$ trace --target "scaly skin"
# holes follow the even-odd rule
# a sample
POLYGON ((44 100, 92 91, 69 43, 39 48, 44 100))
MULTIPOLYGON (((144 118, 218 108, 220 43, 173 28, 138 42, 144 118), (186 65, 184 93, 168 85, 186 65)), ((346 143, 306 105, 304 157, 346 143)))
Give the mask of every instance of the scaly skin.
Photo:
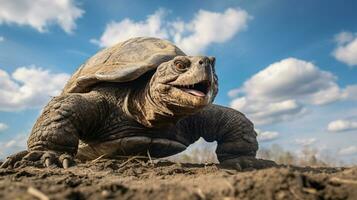
POLYGON ((259 160, 255 158, 258 145, 253 125, 242 113, 232 109, 211 104, 217 92, 217 81, 213 67, 214 61, 207 57, 187 57, 181 56, 175 60, 160 65, 154 74, 146 74, 139 79, 128 83, 101 83, 97 85, 88 93, 65 93, 52 99, 44 109, 34 126, 28 141, 28 150, 9 157, 1 167, 16 166, 32 161, 41 160, 46 166, 55 165, 66 168, 74 164, 75 155, 80 159, 94 159, 104 154, 111 158, 120 155, 145 155, 149 151, 153 157, 163 157, 175 154, 181 151, 201 137, 209 142, 217 141, 217 157, 221 163, 240 168, 260 168, 275 165, 270 161, 259 160), (197 83, 201 81, 209 81, 208 90, 205 97, 197 97, 176 87, 197 83), (173 70, 180 59, 190 64, 187 69, 173 70))

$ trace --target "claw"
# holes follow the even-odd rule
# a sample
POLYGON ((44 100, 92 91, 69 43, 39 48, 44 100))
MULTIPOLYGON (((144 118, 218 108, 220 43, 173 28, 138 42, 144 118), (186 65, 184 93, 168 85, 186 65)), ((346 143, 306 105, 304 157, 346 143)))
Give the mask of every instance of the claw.
POLYGON ((69 161, 66 157, 65 159, 64 157, 63 162, 62 164, 64 169, 67 169, 69 166, 69 161))
POLYGON ((50 159, 51 158, 46 158, 45 161, 45 165, 46 167, 50 167, 52 163, 50 159))
POLYGON ((1 164, 3 165, 0 166, 0 168, 7 168, 8 167, 10 162, 12 161, 10 160, 12 159, 8 158, 4 161, 5 162, 1 164))
POLYGON ((40 160, 44 167, 58 167, 62 164, 63 168, 66 169, 75 164, 74 160, 73 160, 71 155, 65 154, 59 155, 58 153, 50 151, 24 151, 17 153, 10 156, 0 165, 0 168, 6 168, 10 167, 17 168, 23 166, 32 165, 36 162, 40 160))

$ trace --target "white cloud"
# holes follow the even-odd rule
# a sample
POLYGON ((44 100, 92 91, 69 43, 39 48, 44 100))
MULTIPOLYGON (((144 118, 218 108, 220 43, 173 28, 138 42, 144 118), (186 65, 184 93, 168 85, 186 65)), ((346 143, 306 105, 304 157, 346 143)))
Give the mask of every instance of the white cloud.
POLYGON ((18 134, 13 138, 7 141, 0 141, 0 146, 5 148, 0 148, 0 158, 4 158, 12 154, 26 149, 26 145, 27 139, 28 138, 27 134, 18 134))
POLYGON ((343 99, 350 100, 357 100, 357 85, 349 85, 343 90, 342 97, 343 99))
POLYGON ((95 43, 102 47, 107 47, 115 44, 118 42, 123 41, 132 37, 147 36, 158 37, 171 40, 175 43, 187 53, 190 54, 197 54, 204 51, 210 44, 217 43, 222 43, 228 41, 237 33, 245 29, 249 16, 245 10, 229 8, 222 13, 206 11, 207 10, 199 10, 191 21, 185 22, 179 19, 174 21, 165 20, 166 10, 160 9, 151 15, 147 16, 146 20, 136 22, 128 18, 118 22, 113 21, 107 24, 106 28, 99 40, 93 38, 91 42, 95 43))
POLYGON ((47 27, 52 24, 58 24, 65 32, 70 33, 76 28, 75 20, 83 15, 84 11, 77 6, 74 0, 40 0, 36 1, 28 0, 0 0, 0 24, 10 24, 27 25, 32 27, 41 32, 47 31, 47 27))
POLYGON ((316 138, 303 138, 299 139, 295 139, 295 141, 298 145, 307 146, 314 144, 317 140, 316 138))
POLYGON ((352 155, 357 154, 357 146, 351 146, 344 148, 339 151, 339 154, 342 155, 352 155))
POLYGON ((277 122, 291 120, 306 113, 305 104, 316 105, 320 105, 330 103, 342 99, 352 99, 351 94, 354 90, 354 86, 348 87, 343 91, 336 83, 337 78, 331 73, 320 69, 313 63, 294 58, 287 58, 270 65, 253 76, 245 82, 242 87, 233 89, 228 93, 231 97, 235 95, 238 96, 230 102, 231 107, 246 113, 253 121, 259 125, 264 124, 269 124, 277 122))
POLYGON ((176 24, 174 34, 174 42, 181 48, 185 51, 191 54, 196 54, 204 51, 210 44, 215 43, 222 43, 231 39, 237 33, 245 29, 246 28, 249 17, 248 13, 246 11, 239 9, 235 9, 229 8, 223 13, 211 12, 204 10, 199 10, 192 21, 185 23, 182 21, 177 21, 176 24))
POLYGON ((114 45, 118 42, 123 41, 132 37, 147 36, 164 38, 168 38, 167 28, 163 28, 163 19, 166 13, 163 9, 160 9, 153 14, 146 17, 148 18, 144 21, 135 22, 128 18, 123 19, 122 21, 118 22, 113 21, 106 25, 106 28, 99 40, 93 39, 92 38, 91 42, 95 43, 102 47, 106 47, 114 45))
POLYGON ((331 132, 342 132, 346 131, 357 130, 357 120, 337 120, 329 123, 327 127, 327 130, 331 132))
POLYGON ((54 74, 47 70, 42 69, 34 66, 28 67, 21 67, 16 69, 11 75, 4 71, 0 69, 0 111, 11 111, 24 109, 29 108, 40 107, 48 101, 51 96, 55 96, 59 94, 64 85, 69 78, 69 75, 64 73, 54 74))
POLYGON ((1 123, 0 121, 0 132, 1 132, 7 129, 8 127, 8 125, 4 123, 1 123))
POLYGON ((357 66, 357 35, 349 32, 341 32, 335 36, 335 41, 337 42, 337 46, 335 50, 333 52, 333 56, 338 60, 352 67, 353 66, 357 66))
POLYGON ((288 100, 273 102, 265 101, 261 101, 244 97, 240 97, 242 98, 237 98, 231 101, 230 105, 231 107, 240 111, 248 115, 253 121, 256 125, 270 124, 282 121, 287 121, 295 118, 304 114, 306 111, 302 105, 298 103, 294 100, 288 100))
POLYGON ((15 141, 17 140, 11 140, 7 142, 4 144, 5 149, 6 148, 9 148, 14 146, 14 144, 15 146, 17 142, 15 141))
POLYGON ((258 133, 257 140, 260 142, 271 141, 277 139, 279 137, 279 133, 278 132, 268 131, 261 131, 257 129, 256 128, 257 135, 258 133))
POLYGON ((6 39, 2 36, 0 36, 0 42, 6 41, 4 40, 6 39))
POLYGON ((312 63, 294 58, 288 58, 272 64, 252 77, 244 83, 243 91, 256 98, 264 100, 269 99, 281 100, 292 99, 298 97, 309 97, 308 101, 318 104, 326 103, 334 100, 337 96, 333 95, 333 98, 329 97, 328 99, 316 99, 320 92, 328 93, 329 94, 334 93, 334 88, 338 87, 335 82, 336 78, 332 73, 320 70, 319 68, 312 63))
POLYGON ((227 92, 229 93, 227 93, 229 97, 233 98, 237 96, 242 92, 240 88, 236 88, 234 89, 233 89, 229 91, 227 92))
POLYGON ((342 45, 351 41, 355 38, 354 37, 353 33, 344 31, 340 32, 339 34, 335 35, 335 39, 334 37, 336 43, 341 44, 342 44, 342 45))

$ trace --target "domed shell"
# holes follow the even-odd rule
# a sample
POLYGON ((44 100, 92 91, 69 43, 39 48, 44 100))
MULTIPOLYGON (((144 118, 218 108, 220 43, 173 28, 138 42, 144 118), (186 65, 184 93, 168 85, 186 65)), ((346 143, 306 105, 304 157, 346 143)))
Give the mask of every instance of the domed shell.
POLYGON ((89 59, 76 71, 67 83, 62 93, 82 93, 90 91, 91 86, 100 82, 128 82, 136 79, 148 71, 155 69, 162 63, 170 60, 179 55, 186 55, 180 49, 168 41, 156 38, 144 37, 140 37, 136 38, 133 38, 117 44, 116 45, 102 50, 89 59))

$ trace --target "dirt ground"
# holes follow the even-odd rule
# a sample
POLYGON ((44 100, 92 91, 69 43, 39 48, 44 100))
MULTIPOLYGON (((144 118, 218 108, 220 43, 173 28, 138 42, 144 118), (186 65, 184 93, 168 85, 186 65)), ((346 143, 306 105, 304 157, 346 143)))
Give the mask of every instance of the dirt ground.
POLYGON ((124 160, 109 160, 104 159, 93 162, 82 163, 68 169, 44 168, 31 166, 14 169, 0 169, 0 199, 123 199, 254 199, 351 199, 357 199, 357 167, 351 168, 313 168, 283 167, 258 170, 241 171, 222 169, 219 165, 211 164, 206 165, 200 164, 180 164, 167 161, 151 161, 146 162, 134 159, 124 160))

